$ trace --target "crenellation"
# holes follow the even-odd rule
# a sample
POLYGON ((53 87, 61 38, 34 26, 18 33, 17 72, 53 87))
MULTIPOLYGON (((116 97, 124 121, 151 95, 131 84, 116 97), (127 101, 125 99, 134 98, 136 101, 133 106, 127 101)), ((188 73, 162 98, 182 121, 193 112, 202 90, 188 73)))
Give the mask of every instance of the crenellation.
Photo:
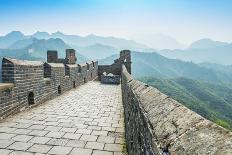
POLYGON ((16 113, 22 109, 29 108, 30 106, 34 106, 44 102, 71 89, 88 81, 95 79, 97 75, 98 68, 93 68, 91 62, 89 65, 89 69, 87 72, 87 66, 82 66, 82 72, 78 74, 78 67, 75 63, 76 61, 75 50, 67 49, 66 52, 66 59, 58 59, 56 51, 48 51, 48 62, 18 60, 9 58, 3 58, 2 65, 2 74, 3 84, 0 84, 0 86, 7 85, 6 83, 11 83, 8 85, 14 85, 8 89, 0 89, 0 94, 1 98, 0 103, 1 107, 0 112, 0 117, 4 118, 11 114, 16 113))

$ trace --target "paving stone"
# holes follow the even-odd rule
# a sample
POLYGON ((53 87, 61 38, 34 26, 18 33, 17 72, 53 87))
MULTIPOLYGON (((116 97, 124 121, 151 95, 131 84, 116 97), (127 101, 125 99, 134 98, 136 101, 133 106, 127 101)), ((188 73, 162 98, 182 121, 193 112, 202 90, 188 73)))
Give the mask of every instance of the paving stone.
POLYGON ((92 130, 86 129, 79 129, 75 132, 78 133, 85 134, 89 134, 93 131, 92 130))
POLYGON ((0 132, 9 133, 11 133, 17 129, 18 128, 14 128, 3 126, 5 127, 0 127, 0 132))
POLYGON ((91 135, 85 135, 83 134, 80 139, 80 140, 87 141, 96 141, 98 137, 99 136, 91 135))
POLYGON ((65 133, 64 132, 60 132, 50 131, 49 133, 44 136, 48 137, 57 138, 61 138, 65 133))
POLYGON ((41 125, 33 125, 28 128, 29 129, 42 130, 47 126, 41 125))
POLYGON ((112 127, 102 127, 102 130, 109 131, 116 131, 116 128, 112 127))
POLYGON ((66 139, 62 139, 64 138, 59 139, 53 138, 47 142, 47 144, 52 145, 56 145, 65 146, 68 142, 70 140, 66 139))
POLYGON ((85 129, 89 126, 88 125, 76 123, 75 125, 74 123, 74 127, 78 128, 79 129, 85 129))
POLYGON ((6 148, 9 148, 7 149, 18 150, 25 151, 26 150, 34 144, 30 143, 20 142, 15 142, 6 148))
POLYGON ((49 126, 56 126, 60 123, 58 122, 47 122, 44 124, 42 125, 49 126))
POLYGON ((32 140, 33 136, 23 135, 18 135, 14 137, 11 139, 15 141, 28 142, 31 138, 32 140))
POLYGON ((115 143, 122 144, 124 143, 124 139, 122 138, 116 138, 115 141, 115 143))
POLYGON ((23 123, 19 123, 14 126, 12 126, 16 128, 20 128, 24 129, 28 128, 33 124, 23 123))
POLYGON ((79 139, 80 138, 82 134, 76 134, 70 133, 66 133, 63 137, 63 138, 72 139, 79 139))
POLYGON ((91 126, 93 125, 89 126, 88 125, 87 129, 96 130, 101 130, 101 127, 97 126, 91 126))
MULTIPOLYGON (((0 148, 5 148, 9 146, 10 145, 16 141, 10 140, 0 140, 0 148)), ((1 155, 1 154, 0 153, 0 155, 1 155)))
POLYGON ((114 155, 125 155, 125 153, 119 152, 114 152, 114 155))
POLYGON ((23 129, 17 129, 13 131, 10 133, 21 134, 27 134, 33 130, 23 129))
POLYGON ((95 130, 90 134, 93 135, 106 136, 107 136, 108 132, 109 131, 97 131, 95 130))
POLYGON ((28 151, 38 153, 46 153, 53 147, 49 145, 35 144, 33 146, 28 149, 28 151))
POLYGON ((16 136, 16 134, 2 133, 0 133, 0 139, 10 139, 15 136, 16 136))
POLYGON ((87 145, 86 143, 85 148, 95 149, 102 150, 103 150, 104 147, 104 143, 96 142, 87 142, 87 145))
POLYGON ((85 122, 84 124, 93 126, 97 126, 98 124, 98 122, 90 121, 92 122, 85 122))
POLYGON ((92 155, 113 155, 113 152, 106 151, 94 150, 92 155))
POLYGON ((8 155, 14 150, 1 149, 0 150, 0 155, 8 155))
POLYGON ((67 144, 65 146, 73 147, 84 148, 84 147, 86 143, 85 141, 75 140, 69 140, 67 144))
POLYGON ((98 142, 109 143, 114 143, 115 139, 114 137, 106 136, 99 136, 97 140, 98 142))
POLYGON ((105 144, 104 150, 111 151, 122 151, 123 146, 119 144, 105 144))
POLYGON ((37 125, 35 124, 40 125, 45 124, 45 121, 36 121, 34 120, 30 122, 32 124, 37 125))
POLYGON ((75 148, 71 151, 70 155, 91 155, 93 151, 92 149, 87 149, 79 148, 75 148))
POLYGON ((34 154, 29 152, 23 151, 14 151, 9 154, 10 155, 32 155, 34 154))
POLYGON ((59 146, 55 146, 47 153, 52 154, 60 155, 69 154, 69 152, 73 149, 70 147, 59 146))
POLYGON ((73 133, 78 129, 76 128, 70 128, 64 127, 59 131, 62 132, 68 132, 73 133))
POLYGON ((49 131, 38 130, 34 130, 27 135, 39 136, 43 136, 46 135, 49 131))
POLYGON ((35 137, 33 138, 28 142, 33 143, 41 144, 45 144, 52 138, 45 137, 35 137))
POLYGON ((54 131, 58 131, 63 127, 52 126, 48 126, 43 130, 54 131))

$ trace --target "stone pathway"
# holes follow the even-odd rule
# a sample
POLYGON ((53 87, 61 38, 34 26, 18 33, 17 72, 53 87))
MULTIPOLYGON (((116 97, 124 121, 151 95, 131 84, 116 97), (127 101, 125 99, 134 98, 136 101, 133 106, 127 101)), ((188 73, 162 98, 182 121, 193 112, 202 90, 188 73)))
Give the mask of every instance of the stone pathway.
POLYGON ((18 114, 12 117, 5 119, 0 125, 0 155, 14 155, 19 154, 23 155, 40 154, 60 154, 83 155, 118 155, 122 154, 124 139, 124 132, 123 109, 121 98, 121 89, 120 85, 103 85, 98 82, 89 82, 76 89, 68 92, 52 100, 47 102, 40 106, 18 114))

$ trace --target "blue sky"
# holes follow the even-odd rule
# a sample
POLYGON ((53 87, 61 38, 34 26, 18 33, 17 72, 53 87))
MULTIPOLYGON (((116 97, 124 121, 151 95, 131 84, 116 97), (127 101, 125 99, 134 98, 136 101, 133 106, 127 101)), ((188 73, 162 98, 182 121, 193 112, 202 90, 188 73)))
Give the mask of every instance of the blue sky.
POLYGON ((92 33, 99 35, 110 36, 115 36, 129 38, 135 36, 159 33, 162 33, 173 37, 184 43, 189 43, 192 41, 202 38, 212 38, 212 39, 232 42, 232 0, 0 0, 0 35, 3 35, 13 30, 19 30, 26 34, 31 34, 37 31, 46 31, 50 33, 54 32, 58 30, 68 34, 73 34, 86 35, 92 33))

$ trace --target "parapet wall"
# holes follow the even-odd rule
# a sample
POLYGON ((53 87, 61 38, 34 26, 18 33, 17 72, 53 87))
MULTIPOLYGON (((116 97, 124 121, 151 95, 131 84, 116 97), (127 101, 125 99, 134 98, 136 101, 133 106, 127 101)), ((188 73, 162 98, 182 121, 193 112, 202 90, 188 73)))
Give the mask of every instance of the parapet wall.
POLYGON ((22 110, 31 106, 37 105, 75 87, 96 78, 98 71, 98 62, 92 62, 81 65, 74 64, 52 63, 47 63, 35 61, 25 61, 8 58, 3 58, 2 65, 2 79, 3 83, 0 83, 0 119, 4 118, 7 116, 22 110))
POLYGON ((213 154, 226 155, 232 154, 232 136, 231 132, 202 117, 169 97, 165 95, 158 90, 139 81, 134 80, 128 72, 125 66, 123 66, 122 73, 122 92, 125 115, 125 126, 127 146, 129 155, 142 154, 150 154, 148 155, 157 154, 176 154, 180 155, 187 154, 213 154))
POLYGON ((98 76, 101 81, 101 77, 105 71, 106 75, 107 74, 111 73, 115 75, 121 75, 122 64, 124 64, 126 67, 129 73, 131 73, 131 51, 129 50, 124 50, 120 51, 120 57, 118 59, 114 60, 114 63, 110 65, 99 65, 98 68, 98 76))

